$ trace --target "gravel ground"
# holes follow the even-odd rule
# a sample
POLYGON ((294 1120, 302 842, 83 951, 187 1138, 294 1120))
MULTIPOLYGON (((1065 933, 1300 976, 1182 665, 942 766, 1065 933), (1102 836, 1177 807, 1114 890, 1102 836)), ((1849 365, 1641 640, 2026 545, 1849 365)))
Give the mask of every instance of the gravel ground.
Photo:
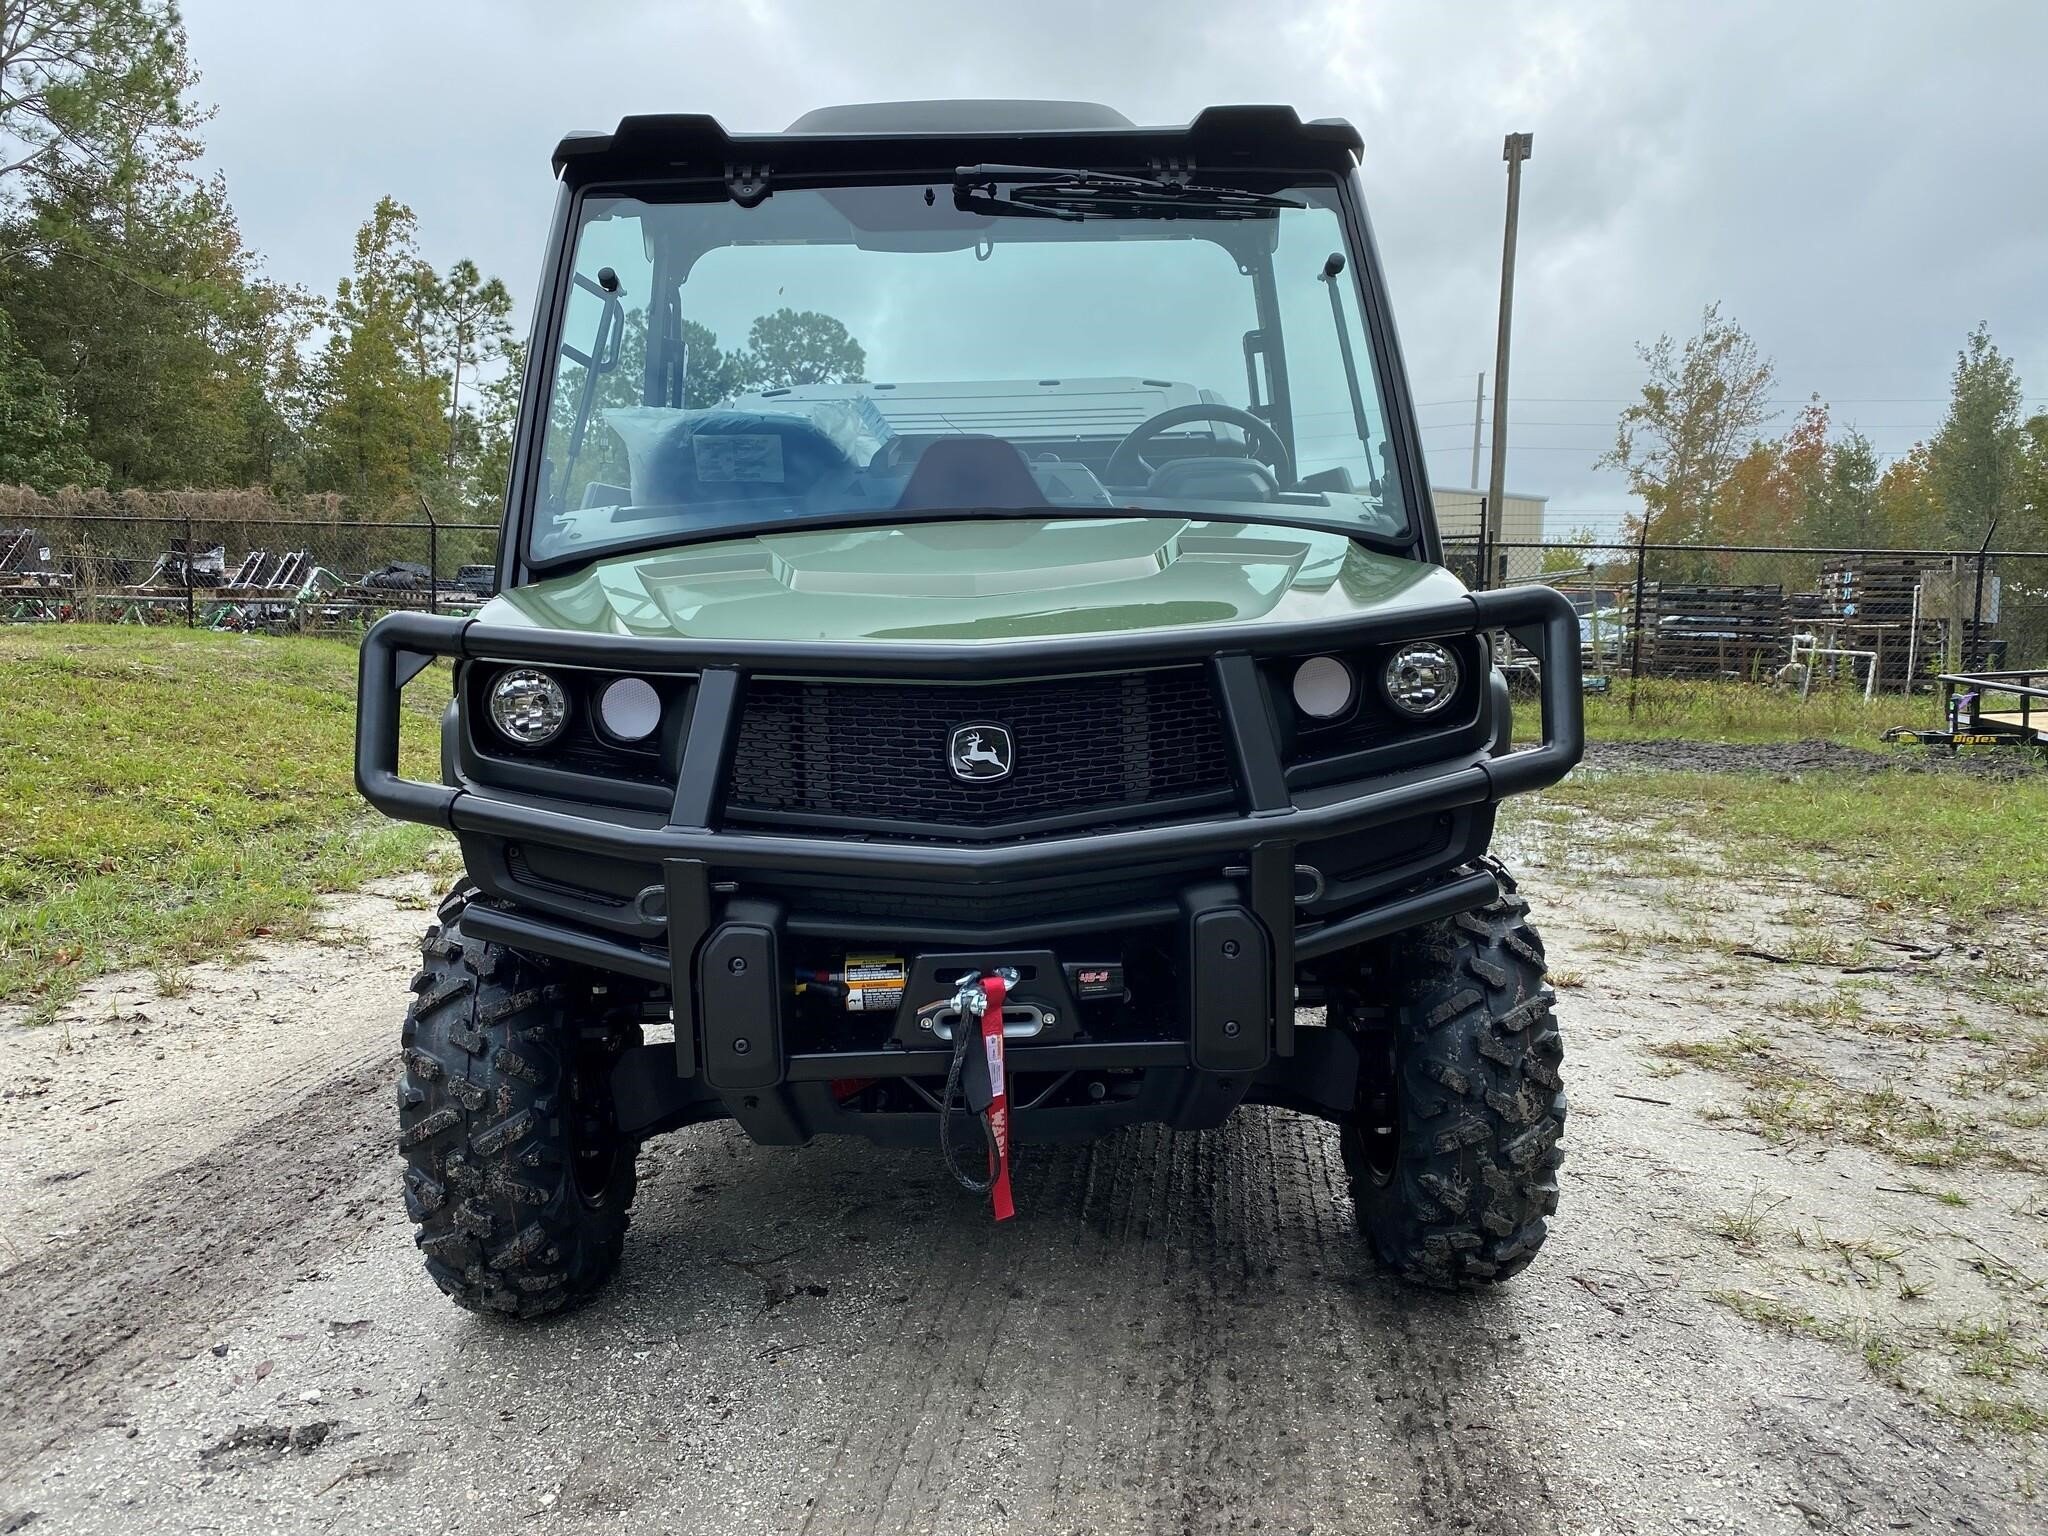
MULTIPOLYGON (((760 1149, 718 1126, 651 1143, 623 1273, 594 1306, 540 1326, 506 1327, 457 1312, 426 1282, 400 1209, 391 1092, 397 1024, 425 893, 400 886, 346 903, 335 942, 264 949, 249 966, 197 969, 181 998, 158 999, 145 976, 98 983, 53 1028, 0 1030, 0 1532, 1200 1532, 2041 1531, 2039 1439, 1970 1433, 1827 1338, 1760 1327, 1711 1298, 1736 1290, 1822 1307, 1837 1296, 1764 1239, 1738 1246, 1715 1234, 1723 1212, 1767 1189, 1779 1236, 1805 1219, 1839 1232, 1927 1231, 1937 1204, 1879 1153, 1849 1144, 1779 1145, 1713 1113, 1726 1083, 1658 1060, 1645 1047, 1680 1031, 1720 1034, 1817 979, 1764 961, 1752 990, 1654 947, 1617 956, 1608 935, 1632 919, 1618 899, 1537 868, 1527 884, 1561 978, 1573 1108, 1562 1213, 1535 1268, 1494 1294, 1454 1298, 1404 1290, 1376 1273, 1358 1242, 1331 1131, 1263 1109, 1200 1136, 1136 1131, 1090 1148, 1024 1150, 1016 1221, 998 1230, 928 1156, 825 1141, 801 1151, 760 1149)), ((2048 1198, 2021 1174, 1947 1170, 1973 1196, 1939 1223, 2038 1276, 2048 1198)), ((1855 1300, 1881 1320, 1909 1304, 1874 1291, 1855 1300)), ((1942 1247, 1939 1283, 1977 1283, 1942 1247)))

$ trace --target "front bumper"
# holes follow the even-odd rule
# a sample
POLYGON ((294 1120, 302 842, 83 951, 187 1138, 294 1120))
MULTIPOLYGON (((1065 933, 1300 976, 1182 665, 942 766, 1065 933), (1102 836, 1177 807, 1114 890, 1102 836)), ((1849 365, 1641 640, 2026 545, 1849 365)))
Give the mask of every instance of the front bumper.
POLYGON ((1575 611, 1550 588, 1468 594, 1453 603, 1333 624, 1185 629, 1093 638, 944 645, 681 642, 493 627, 469 618, 392 614, 362 643, 356 774, 364 798, 389 815, 453 829, 493 903, 471 907, 464 926, 476 935, 672 987, 678 1077, 704 1080, 732 1108, 743 1100, 862 1075, 944 1073, 943 1050, 802 1051, 779 1028, 785 943, 829 936, 983 953, 1152 923, 1173 926, 1186 939, 1185 1032, 1176 1039, 1035 1045, 1028 1056, 1051 1070, 1110 1065, 1202 1074, 1251 1074, 1293 1052, 1296 967, 1346 947, 1491 900, 1493 876, 1462 866, 1483 847, 1495 801, 1557 782, 1581 757, 1579 633, 1575 611), (1232 754, 1239 803, 1229 813, 1004 842, 961 842, 769 832, 721 824, 721 797, 750 675, 993 680, 1191 660, 1211 666, 1232 754), (435 657, 695 674, 693 711, 668 812, 591 806, 469 781, 450 760, 448 785, 406 780, 397 771, 400 690, 435 657), (1498 742, 1346 784, 1291 788, 1272 734, 1259 659, 1505 629, 1541 660, 1540 743, 1510 754, 1498 742), (1433 816, 1452 830, 1434 852, 1355 884, 1345 902, 1299 903, 1299 855, 1433 816), (649 872, 646 888, 604 907, 516 891, 486 876, 514 848, 649 872), (818 910, 800 892, 833 885, 934 894, 962 920, 818 910), (1072 888, 1072 901, 1012 908, 1012 893, 1072 888), (1232 964, 1204 963, 1203 931, 1230 935, 1232 964))

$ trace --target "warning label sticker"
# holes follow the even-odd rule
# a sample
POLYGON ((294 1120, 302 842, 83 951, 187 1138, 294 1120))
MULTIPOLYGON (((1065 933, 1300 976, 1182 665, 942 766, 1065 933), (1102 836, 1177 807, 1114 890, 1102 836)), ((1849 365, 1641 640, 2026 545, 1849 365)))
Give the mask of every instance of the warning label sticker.
POLYGON ((902 1001, 906 979, 906 964, 901 956, 862 956, 848 955, 845 964, 846 1007, 851 1012, 881 1012, 895 1009, 902 1001))
POLYGON ((699 434, 692 439, 698 481, 706 483, 782 483, 785 479, 781 438, 773 434, 699 434))

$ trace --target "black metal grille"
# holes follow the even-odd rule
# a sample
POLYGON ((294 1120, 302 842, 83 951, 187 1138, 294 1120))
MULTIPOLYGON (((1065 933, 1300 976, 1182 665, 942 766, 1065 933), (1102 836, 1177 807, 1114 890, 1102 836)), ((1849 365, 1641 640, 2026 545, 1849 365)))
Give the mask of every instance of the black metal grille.
POLYGON ((748 686, 727 800, 728 813, 984 828, 1098 811, 1108 820, 1177 802, 1228 796, 1232 783, 1222 721, 1205 668, 1184 668, 969 686, 757 679, 748 686), (1002 724, 1011 733, 1015 760, 1008 778, 962 783, 948 769, 948 749, 954 727, 977 722, 1002 724))

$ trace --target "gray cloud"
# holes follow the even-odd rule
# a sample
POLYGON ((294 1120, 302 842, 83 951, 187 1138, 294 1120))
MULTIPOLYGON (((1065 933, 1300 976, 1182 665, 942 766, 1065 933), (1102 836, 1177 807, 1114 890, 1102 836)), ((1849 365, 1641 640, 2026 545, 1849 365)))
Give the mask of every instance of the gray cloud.
POLYGON ((1692 325, 1702 304, 1719 298, 1778 362, 1785 415, 1817 390, 1888 453, 1902 452, 1937 422, 1955 348, 1980 318, 2019 363, 2038 408, 2047 408, 2048 117, 2039 106, 2048 6, 1915 3, 1675 6, 1528 0, 1513 6, 1046 0, 1001 11, 951 0, 901 0, 888 8, 793 0, 712 4, 361 1, 346 7, 185 0, 194 51, 220 112, 209 132, 211 162, 226 172, 247 233, 278 277, 327 291, 344 269, 354 226, 387 191, 414 206, 436 262, 467 253, 524 292, 537 268, 551 200, 546 155, 561 131, 638 111, 707 110, 738 129, 778 128, 807 107, 834 101, 935 96, 1058 96, 1105 100, 1139 119, 1177 121, 1215 100, 1279 100, 1357 121, 1367 140, 1366 176, 1418 400, 1440 484, 1467 477, 1473 374, 1491 364, 1505 130, 1532 130, 1517 310, 1511 481, 1554 498, 1553 525, 1608 524, 1626 499, 1616 478, 1588 468, 1637 374, 1632 343, 1692 325))

